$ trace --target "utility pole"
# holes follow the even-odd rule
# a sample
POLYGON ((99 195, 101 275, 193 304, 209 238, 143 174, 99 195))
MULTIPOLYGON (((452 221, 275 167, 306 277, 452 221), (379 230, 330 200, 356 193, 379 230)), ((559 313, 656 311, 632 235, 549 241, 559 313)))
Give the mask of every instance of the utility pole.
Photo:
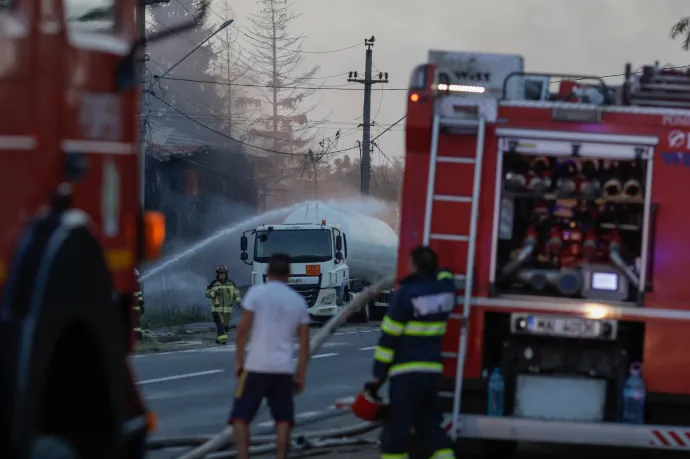
POLYGON ((354 82, 364 84, 363 129, 361 169, 361 195, 370 195, 371 148, 371 95, 372 85, 378 83, 388 83, 388 72, 379 72, 378 79, 372 79, 373 53, 373 49, 375 38, 373 35, 370 39, 364 39, 366 49, 365 60, 365 72, 364 79, 358 79, 358 75, 356 71, 349 72, 348 82, 354 82))
POLYGON ((139 158, 139 170, 140 174, 139 183, 141 204, 141 208, 145 209, 145 202, 146 182, 145 175, 147 151, 146 149, 149 133, 149 119, 150 107, 149 103, 148 90, 150 86, 149 75, 147 71, 147 63, 149 57, 146 51, 146 7, 161 4, 168 4, 171 0, 145 0, 137 3, 136 12, 136 22, 138 39, 143 42, 137 58, 137 73, 139 76, 143 91, 140 110, 140 134, 141 150, 139 158))
POLYGON ((225 28, 226 42, 226 47, 227 83, 228 81, 227 90, 227 103, 228 131, 228 135, 232 137, 232 85, 230 63, 230 38, 229 29, 225 28))

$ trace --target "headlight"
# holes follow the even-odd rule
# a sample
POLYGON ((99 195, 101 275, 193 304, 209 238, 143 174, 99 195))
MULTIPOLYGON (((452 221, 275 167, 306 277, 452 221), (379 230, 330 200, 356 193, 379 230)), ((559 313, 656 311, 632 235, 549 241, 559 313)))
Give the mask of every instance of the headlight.
POLYGON ((320 304, 332 304, 335 298, 335 294, 328 294, 321 299, 320 304))

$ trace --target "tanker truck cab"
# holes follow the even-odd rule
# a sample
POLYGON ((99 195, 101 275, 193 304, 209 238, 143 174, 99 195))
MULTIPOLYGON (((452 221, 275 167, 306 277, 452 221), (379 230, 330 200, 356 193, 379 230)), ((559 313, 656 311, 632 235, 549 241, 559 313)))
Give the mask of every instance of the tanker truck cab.
POLYGON ((310 316, 317 321, 326 319, 335 314, 340 306, 344 304, 343 299, 348 290, 346 285, 350 276, 347 261, 347 251, 346 236, 338 225, 329 225, 325 219, 319 224, 308 223, 302 224, 264 225, 251 231, 254 241, 252 262, 248 262, 247 245, 247 237, 242 235, 242 260, 252 266, 251 281, 252 285, 268 282, 267 271, 270 256, 275 253, 284 253, 290 256, 292 260, 290 277, 288 283, 306 299, 310 316))
MULTIPOLYGON (((271 254, 282 253, 289 255, 292 260, 291 286, 306 299, 312 320, 321 322, 336 314, 339 308, 356 297, 364 288, 378 281, 394 276, 397 262, 398 236, 390 226, 377 218, 315 201, 299 205, 278 225, 265 225, 245 232, 241 240, 241 259, 248 265, 252 266, 252 285, 266 282, 267 263, 271 254), (253 259, 249 262, 248 245, 248 233, 253 241, 253 259)), ((354 315, 353 320, 363 323, 382 318, 388 305, 389 291, 383 291, 354 315)))

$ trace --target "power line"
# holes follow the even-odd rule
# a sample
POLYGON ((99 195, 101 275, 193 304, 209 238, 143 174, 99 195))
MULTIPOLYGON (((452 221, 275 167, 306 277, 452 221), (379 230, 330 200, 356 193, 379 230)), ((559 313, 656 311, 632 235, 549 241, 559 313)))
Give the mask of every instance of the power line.
MULTIPOLYGON (((304 153, 288 153, 276 150, 269 149, 261 147, 239 140, 212 128, 187 115, 162 99, 155 94, 151 94, 151 95, 176 112, 181 114, 186 118, 200 126, 203 127, 212 132, 242 145, 270 153, 292 156, 302 156, 304 153)), ((350 148, 344 149, 332 152, 330 153, 338 153, 352 150, 358 147, 352 147, 350 148)))
MULTIPOLYGON (((245 146, 272 153, 290 156, 302 156, 304 153, 287 153, 280 151, 265 148, 241 141, 208 126, 189 116, 164 100, 155 94, 150 94, 174 111, 182 115, 186 118, 200 126, 223 137, 245 146)), ((406 118, 406 114, 401 118, 384 130, 371 141, 373 141, 379 138, 393 127, 398 124, 406 118)), ((330 152, 330 154, 334 154, 355 150, 359 147, 355 146, 330 152)))
MULTIPOLYGON (((159 78, 163 80, 168 80, 188 82, 199 83, 214 84, 228 86, 251 87, 266 88, 289 89, 321 90, 359 91, 364 90, 357 88, 351 88, 351 86, 356 86, 353 84, 330 86, 293 86, 271 85, 251 84, 235 83, 231 83, 209 80, 203 80, 187 78, 181 78, 167 77, 159 78)), ((409 91, 409 88, 380 88, 384 91, 409 91)), ((153 77, 159 79, 156 75, 153 77)))

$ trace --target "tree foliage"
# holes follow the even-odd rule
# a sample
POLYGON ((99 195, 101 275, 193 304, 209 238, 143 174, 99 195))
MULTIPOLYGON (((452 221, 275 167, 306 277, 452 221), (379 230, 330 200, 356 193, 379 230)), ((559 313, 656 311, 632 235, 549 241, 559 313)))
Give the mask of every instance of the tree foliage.
POLYGON ((690 50, 690 16, 688 16, 680 19, 671 29, 670 34, 672 39, 679 39, 682 41, 681 45, 683 50, 690 50))
MULTIPOLYGON (((217 130, 227 130, 227 121, 224 116, 224 99, 218 95, 217 84, 162 79, 157 81, 155 77, 174 67, 167 77, 195 80, 217 81, 217 77, 213 73, 213 66, 219 54, 215 49, 212 41, 205 42, 201 47, 175 66, 189 51, 204 41, 217 29, 218 25, 212 23, 206 18, 194 28, 182 34, 176 34, 168 39, 153 43, 147 50, 148 58, 147 67, 150 74, 147 79, 154 95, 163 99, 181 112, 199 120, 217 130)), ((163 31, 190 19, 197 8, 197 2, 193 0, 178 0, 164 5, 155 5, 149 9, 149 15, 153 20, 148 32, 163 31)), ((167 118, 179 121, 185 117, 167 107, 155 97, 151 97, 150 106, 154 119, 167 118)), ((184 120, 188 124, 194 122, 184 120)))

